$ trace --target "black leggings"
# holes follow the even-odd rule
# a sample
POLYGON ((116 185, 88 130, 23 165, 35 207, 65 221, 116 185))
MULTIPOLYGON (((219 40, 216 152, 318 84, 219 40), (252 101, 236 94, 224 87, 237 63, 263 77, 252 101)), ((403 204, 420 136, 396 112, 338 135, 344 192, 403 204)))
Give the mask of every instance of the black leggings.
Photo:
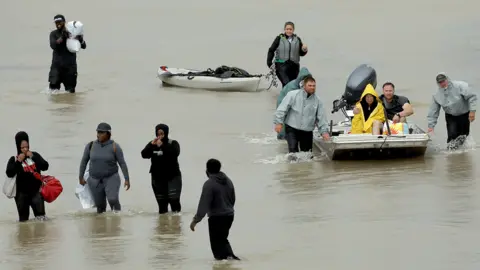
POLYGON ((224 260, 229 258, 239 260, 239 258, 234 254, 230 244, 228 240, 229 232, 232 225, 234 218, 233 214, 230 216, 214 216, 209 218, 208 220, 209 234, 211 249, 215 259, 218 260, 224 260))
POLYGON ((284 63, 275 63, 275 66, 276 74, 278 78, 282 84, 282 88, 291 81, 296 79, 299 73, 300 66, 292 61, 288 61, 284 63))
MULTIPOLYGON (((467 137, 469 134, 470 128, 469 113, 468 113, 457 116, 454 116, 449 114, 445 114, 446 125, 447 129, 447 136, 448 134, 447 143, 448 143, 454 140, 455 140, 461 136, 463 136, 467 137)), ((466 138, 461 138, 457 145, 457 146, 461 146, 464 142, 466 138)))
POLYGON ((35 195, 25 194, 26 193, 17 192, 17 194, 15 197, 15 202, 16 204, 20 222, 24 222, 29 220, 30 210, 30 206, 32 209, 35 217, 44 216, 46 215, 45 210, 45 205, 44 200, 40 193, 36 193, 35 195))
POLYGON ((169 204, 172 212, 181 212, 181 205, 180 200, 182 185, 182 176, 177 176, 170 180, 171 181, 166 180, 154 179, 152 176, 152 187, 159 209, 159 213, 163 214, 168 212, 168 206, 169 204))
POLYGON ((288 149, 289 153, 292 153, 299 152, 299 145, 300 147, 300 151, 305 152, 307 152, 312 151, 313 145, 313 132, 311 131, 304 131, 293 128, 287 125, 285 125, 285 137, 287 141, 288 145, 288 149))

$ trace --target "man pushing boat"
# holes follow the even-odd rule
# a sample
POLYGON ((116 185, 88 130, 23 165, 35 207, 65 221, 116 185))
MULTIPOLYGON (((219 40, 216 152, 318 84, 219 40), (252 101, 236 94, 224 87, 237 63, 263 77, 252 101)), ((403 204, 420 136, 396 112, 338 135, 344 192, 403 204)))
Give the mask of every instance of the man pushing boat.
POLYGON ((289 92, 278 107, 274 116, 275 131, 280 134, 284 124, 289 153, 299 152, 300 145, 300 151, 305 152, 312 151, 313 145, 313 131, 316 125, 320 133, 324 140, 328 140, 330 137, 328 131, 328 126, 327 119, 323 104, 315 94, 316 88, 316 80, 311 76, 307 76, 303 81, 303 88, 289 92))

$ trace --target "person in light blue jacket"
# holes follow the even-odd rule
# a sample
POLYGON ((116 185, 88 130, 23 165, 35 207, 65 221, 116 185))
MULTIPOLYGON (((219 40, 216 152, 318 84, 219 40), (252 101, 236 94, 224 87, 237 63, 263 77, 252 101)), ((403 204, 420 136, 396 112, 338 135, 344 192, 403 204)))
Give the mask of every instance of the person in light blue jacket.
POLYGON ((475 116, 477 104, 477 94, 469 88, 468 83, 461 81, 456 81, 450 80, 446 74, 441 73, 436 76, 436 79, 438 89, 433 96, 431 105, 427 116, 428 122, 428 132, 432 133, 437 123, 441 108, 444 109, 447 128, 447 144, 454 140, 456 145, 449 146, 455 148, 463 144, 470 131, 470 123, 475 120, 475 116))
MULTIPOLYGON (((277 98, 277 103, 276 107, 278 108, 278 107, 281 103, 285 97, 290 91, 297 90, 302 88, 302 82, 307 76, 311 76, 311 74, 307 68, 306 67, 302 67, 297 78, 295 80, 291 81, 286 85, 283 87, 279 94, 277 98)), ((277 139, 281 140, 286 138, 285 137, 285 127, 283 127, 281 131, 277 134, 277 139)))
POLYGON ((316 86, 316 82, 313 77, 307 76, 303 81, 303 89, 294 90, 289 92, 278 107, 274 116, 275 132, 280 133, 285 124, 286 137, 289 153, 299 152, 299 145, 300 151, 305 152, 312 151, 313 145, 313 131, 316 125, 324 140, 330 139, 328 131, 328 125, 326 115, 323 104, 315 94, 316 86))

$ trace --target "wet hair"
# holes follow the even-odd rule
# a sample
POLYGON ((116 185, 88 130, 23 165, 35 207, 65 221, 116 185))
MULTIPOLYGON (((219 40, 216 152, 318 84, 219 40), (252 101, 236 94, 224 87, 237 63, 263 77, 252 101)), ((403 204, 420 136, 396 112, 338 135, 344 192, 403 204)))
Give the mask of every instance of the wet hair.
POLYGON ((209 159, 206 164, 207 169, 206 167, 208 173, 213 174, 219 173, 221 169, 221 164, 219 160, 215 159, 209 159))
POLYGON ((391 82, 385 82, 382 87, 383 88, 385 88, 385 86, 392 86, 392 87, 395 91, 395 85, 391 82))
POLYGON ((285 28, 290 25, 290 27, 291 25, 294 30, 295 28, 295 26, 293 22, 289 21, 288 21, 284 24, 284 28, 285 28))
POLYGON ((316 81, 311 75, 307 75, 303 80, 303 84, 305 85, 309 82, 316 82, 316 81))

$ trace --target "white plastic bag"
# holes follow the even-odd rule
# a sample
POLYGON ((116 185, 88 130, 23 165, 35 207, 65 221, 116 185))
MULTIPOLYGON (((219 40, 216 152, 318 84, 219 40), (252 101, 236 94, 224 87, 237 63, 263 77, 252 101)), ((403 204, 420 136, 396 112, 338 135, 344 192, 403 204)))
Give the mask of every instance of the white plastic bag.
POLYGON ((5 180, 3 187, 3 193, 10 199, 15 197, 16 195, 16 176, 12 178, 10 178, 6 177, 5 180))
POLYGON ((83 35, 83 24, 79 21, 71 21, 66 24, 66 30, 70 33, 69 37, 66 41, 66 45, 68 50, 73 53, 75 53, 79 52, 81 48, 80 42, 75 38, 79 35, 83 35))
POLYGON ((68 50, 72 53, 76 53, 80 51, 81 46, 80 42, 76 39, 72 38, 68 38, 66 41, 66 45, 68 50))
MULTIPOLYGON (((83 209, 88 209, 96 207, 92 196, 88 183, 83 186, 79 184, 77 186, 75 190, 75 194, 77 198, 78 198, 83 209)), ((89 175, 88 169, 84 175, 84 180, 88 181, 89 175)))

